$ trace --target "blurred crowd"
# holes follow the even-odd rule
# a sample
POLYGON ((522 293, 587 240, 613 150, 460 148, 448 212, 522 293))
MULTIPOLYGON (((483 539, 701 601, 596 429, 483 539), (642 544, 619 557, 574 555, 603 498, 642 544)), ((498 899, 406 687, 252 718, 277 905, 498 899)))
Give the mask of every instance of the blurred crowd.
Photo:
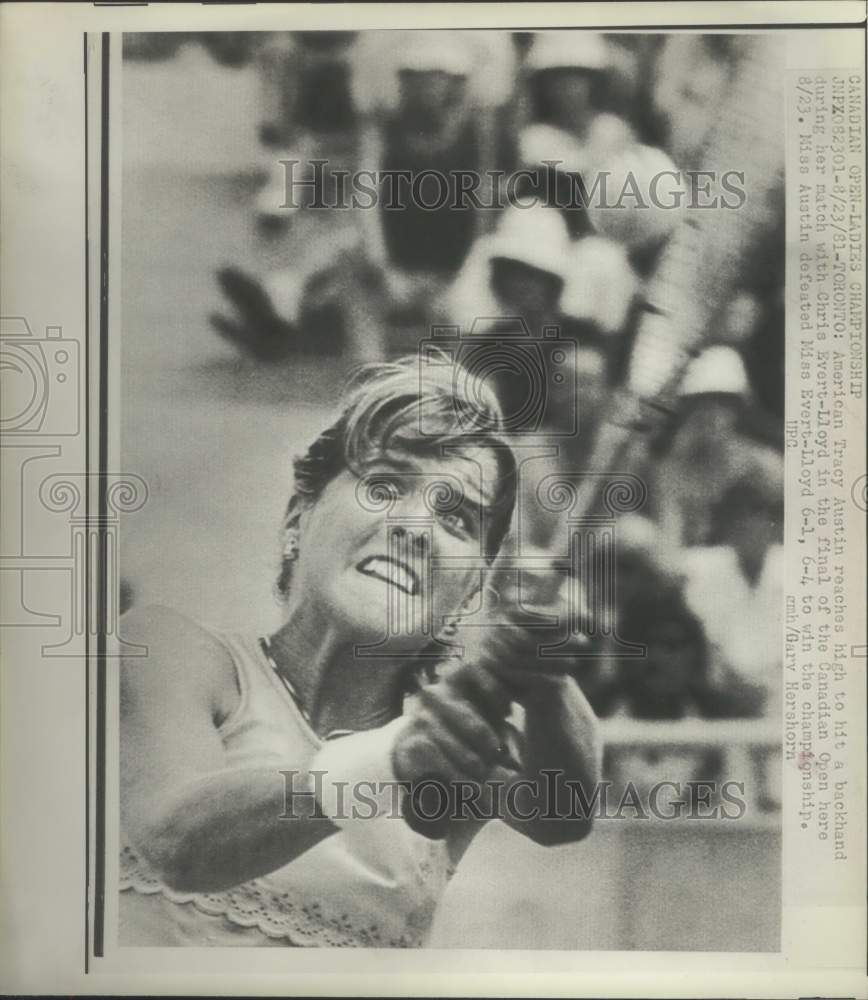
MULTIPOLYGON (((670 171, 723 170, 739 164, 707 162, 706 144, 738 71, 744 36, 501 32, 329 32, 127 36, 126 58, 166 60, 183 45, 203 45, 226 67, 256 66, 261 84, 260 148, 250 152, 262 180, 250 206, 270 262, 256 275, 231 266, 218 274, 220 307, 210 319, 217 333, 259 364, 285 363, 300 354, 373 360, 414 351, 437 323, 477 331, 520 320, 535 337, 551 326, 576 343, 575 361, 583 433, 559 460, 580 469, 607 401, 623 383, 648 283, 684 215, 653 207, 639 211, 609 210, 565 199, 521 207, 542 190, 569 193, 577 176, 589 187, 599 171, 647 182, 670 171), (462 171, 481 177, 477 206, 454 209, 455 187, 441 208, 410 204, 390 211, 383 191, 375 205, 317 212, 339 196, 342 172, 436 171, 455 186, 462 171)), ((706 332, 704 349, 690 363, 666 421, 648 441, 635 469, 649 487, 643 510, 618 519, 615 631, 618 641, 647 646, 642 659, 603 655, 577 664, 577 677, 600 714, 650 719, 763 717, 779 705, 784 383, 784 235, 782 199, 759 239, 743 248, 731 291, 706 332)), ((441 193, 433 188, 422 198, 434 205, 441 193)), ((511 387, 505 378, 501 391, 508 406, 511 387)))

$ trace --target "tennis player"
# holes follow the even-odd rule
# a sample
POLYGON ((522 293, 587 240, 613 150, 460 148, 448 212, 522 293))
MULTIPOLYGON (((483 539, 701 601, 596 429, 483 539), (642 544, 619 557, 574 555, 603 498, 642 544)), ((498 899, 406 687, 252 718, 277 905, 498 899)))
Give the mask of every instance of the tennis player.
POLYGON ((486 640, 460 658, 449 656, 449 623, 477 601, 511 523, 515 496, 515 466, 494 397, 467 373, 447 365, 440 376, 420 380, 417 360, 370 367, 349 389, 339 417, 295 464, 295 492, 287 505, 278 589, 285 603, 285 621, 274 634, 262 637, 216 632, 161 606, 133 610, 122 620, 125 640, 148 645, 149 656, 123 662, 121 680, 121 869, 118 935, 121 945, 423 947, 448 879, 475 835, 494 816, 541 845, 563 844, 586 836, 591 822, 552 789, 552 771, 589 787, 598 779, 600 752, 595 716, 573 679, 540 659, 526 629, 508 624, 485 630, 486 640), (428 784, 428 803, 416 791, 428 784))

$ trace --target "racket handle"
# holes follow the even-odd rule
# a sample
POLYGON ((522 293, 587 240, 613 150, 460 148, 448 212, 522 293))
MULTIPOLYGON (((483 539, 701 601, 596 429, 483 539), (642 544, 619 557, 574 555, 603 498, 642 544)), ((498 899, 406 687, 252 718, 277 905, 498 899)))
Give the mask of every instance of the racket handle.
MULTIPOLYGON (((426 775, 409 784, 401 805, 402 818, 413 831, 432 840, 442 840, 448 835, 451 817, 459 818, 456 808, 455 785, 435 775, 426 775), (436 802, 430 801, 426 810, 424 801, 426 787, 431 789, 430 796, 434 798, 436 788, 436 802)), ((478 705, 500 737, 502 748, 507 740, 505 723, 512 706, 508 702, 503 706, 501 715, 493 717, 491 711, 486 712, 484 706, 478 705)), ((475 643, 471 641, 465 642, 465 647, 469 653, 471 644, 475 646, 471 661, 475 664, 485 664, 487 654, 480 644, 482 635, 478 632, 474 635, 475 643)))

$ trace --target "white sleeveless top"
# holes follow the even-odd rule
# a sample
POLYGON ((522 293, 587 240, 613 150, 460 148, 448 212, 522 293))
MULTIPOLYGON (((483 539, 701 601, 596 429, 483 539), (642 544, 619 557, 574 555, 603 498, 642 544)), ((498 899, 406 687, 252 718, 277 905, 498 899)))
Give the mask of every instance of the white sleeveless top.
MULTIPOLYGON (((385 816, 356 823, 327 837, 293 861, 271 873, 226 890, 210 893, 177 892, 161 882, 121 831, 119 935, 120 945, 192 945, 418 947, 425 944, 437 904, 453 871, 445 841, 433 841, 413 832, 402 820, 385 816)), ((240 691, 240 703, 219 729, 229 767, 274 766, 276 772, 290 767, 293 760, 306 760, 321 743, 274 672, 256 641, 240 636, 214 633, 235 661, 240 691)))

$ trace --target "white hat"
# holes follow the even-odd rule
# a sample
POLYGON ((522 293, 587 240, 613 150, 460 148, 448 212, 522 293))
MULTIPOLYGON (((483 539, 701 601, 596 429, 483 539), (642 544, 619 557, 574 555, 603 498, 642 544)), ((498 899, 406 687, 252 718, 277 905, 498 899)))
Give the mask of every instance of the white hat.
POLYGON ((618 518, 617 526, 618 544, 628 550, 638 550, 651 552, 657 548, 660 543, 660 531, 655 522, 646 516, 635 513, 627 513, 618 518))
POLYGON ((503 213, 497 230, 490 239, 488 257, 492 260, 499 257, 517 261, 564 278, 571 245, 567 225, 558 208, 535 205, 525 208, 514 205, 507 208, 503 213))
POLYGON ((678 392, 679 397, 695 396, 706 394, 729 394, 739 396, 747 396, 749 392, 749 385, 745 366, 741 356, 734 348, 718 344, 707 348, 689 364, 678 392))
POLYGON ((409 32, 405 35, 406 43, 399 46, 395 53, 395 65, 397 70, 432 71, 440 71, 461 76, 469 75, 473 68, 473 55, 470 42, 456 33, 445 31, 422 30, 409 32))
POLYGON ((449 73, 466 75, 467 100, 476 108, 497 106, 509 102, 514 84, 516 55, 511 39, 506 33, 480 32, 461 30, 397 30, 393 31, 362 31, 350 51, 352 70, 351 80, 354 102, 361 111, 395 109, 399 98, 398 75, 400 69, 441 69, 449 73))
POLYGON ((568 260, 566 285, 561 302, 561 311, 575 318, 593 320, 604 333, 615 333, 623 327, 631 304, 638 289, 638 279, 630 264, 627 250, 620 244, 599 236, 589 235, 573 243, 568 260))
POLYGON ((627 148, 636 144, 635 134, 629 123, 617 115, 607 112, 603 112, 596 115, 591 122, 588 131, 587 143, 592 155, 596 157, 611 156, 625 152, 627 148))
POLYGON ((593 70, 602 70, 608 67, 611 61, 607 44, 600 34, 581 31, 538 32, 535 36, 524 63, 530 71, 535 72, 550 69, 563 69, 567 68, 593 70))
POLYGON ((570 133, 551 125, 542 123, 533 123, 520 130, 518 137, 519 156, 522 163, 538 165, 547 162, 556 162, 560 170, 568 172, 580 172, 586 165, 588 154, 587 148, 570 133))
POLYGON ((637 247, 664 239, 683 219, 685 193, 682 176, 669 156, 661 149, 639 144, 631 144, 597 154, 593 170, 587 173, 586 184, 592 195, 588 209, 588 219, 597 232, 629 247, 637 247))
POLYGON ((566 130, 544 123, 532 123, 518 132, 518 148, 521 162, 527 164, 555 163, 555 169, 562 172, 581 173, 595 169, 599 163, 609 162, 618 157, 629 147, 635 145, 635 138, 631 128, 623 119, 607 112, 594 116, 585 139, 581 140, 566 130))

